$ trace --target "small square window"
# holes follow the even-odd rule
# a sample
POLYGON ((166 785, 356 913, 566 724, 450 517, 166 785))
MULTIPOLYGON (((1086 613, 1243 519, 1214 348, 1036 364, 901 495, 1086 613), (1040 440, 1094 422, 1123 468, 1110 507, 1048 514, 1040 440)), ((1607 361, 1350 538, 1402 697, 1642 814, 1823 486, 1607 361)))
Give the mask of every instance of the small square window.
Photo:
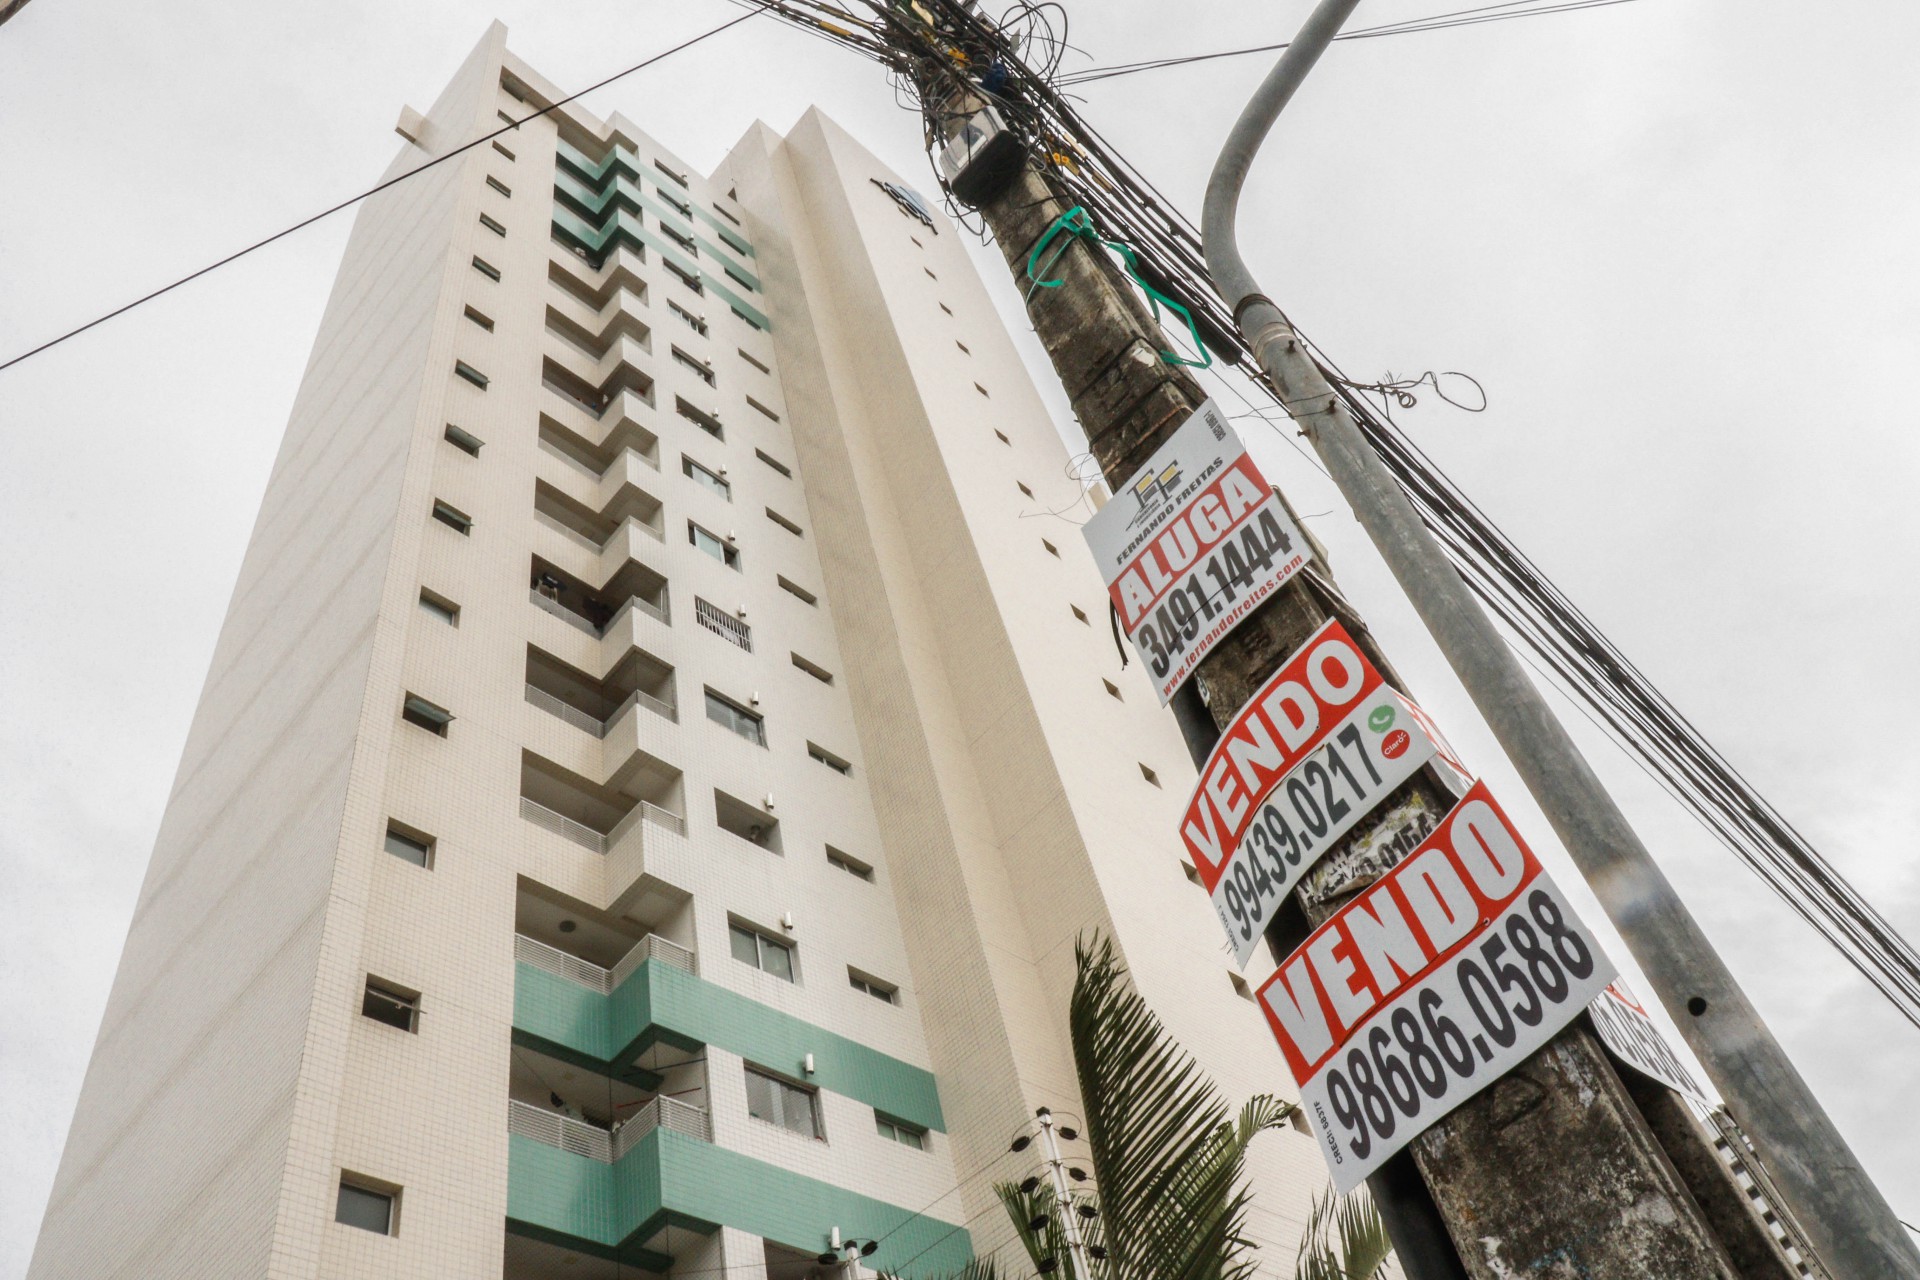
POLYGON ((464 311, 465 318, 487 332, 493 332, 495 322, 472 306, 465 306, 464 311))
POLYGON ((1016 485, 1020 492, 1026 497, 1030 499, 1034 497, 1033 491, 1026 485, 1022 482, 1016 481, 1016 485))
POLYGON ((770 520, 797 537, 805 537, 802 528, 794 522, 778 513, 769 507, 765 509, 765 513, 770 520))
POLYGON ((781 588, 810 606, 817 606, 817 597, 811 592, 801 587, 782 576, 777 576, 777 583, 781 588))
POLYGON ((755 330, 763 330, 765 326, 761 322, 738 307, 729 307, 733 314, 755 330))
POLYGON ((748 1065, 745 1070, 750 1117, 786 1129, 802 1137, 818 1140, 825 1138, 820 1122, 818 1100, 814 1091, 748 1065))
POLYGON ((791 478, 792 474, 791 469, 763 451, 756 449, 756 455, 760 461, 784 477, 791 478))
POLYGON ((852 771, 851 763, 813 743, 808 741, 807 748, 809 757, 843 775, 850 775, 852 771))
POLYGON ((491 280, 498 282, 502 279, 502 274, 499 269, 476 255, 471 260, 473 268, 491 280))
POLYGON ((418 598, 421 610, 450 626, 458 627, 459 622, 460 607, 455 603, 423 587, 418 598))
POLYGON ((659 160, 654 160, 653 167, 658 171, 683 188, 688 187, 688 180, 686 176, 673 170, 659 160))
POLYGON ((705 319, 693 313, 676 302, 668 299, 668 309, 689 327, 702 336, 706 336, 709 331, 707 323, 705 319))
POLYGON ((1204 886, 1203 878, 1194 865, 1186 859, 1181 859, 1180 866, 1183 874, 1193 885, 1204 886))
POLYGON ((970 350, 965 343, 956 340, 956 347, 964 354, 970 355, 971 354, 970 350))
POLYGON ((941 310, 946 314, 950 316, 954 315, 953 311, 943 302, 938 304, 941 310))
POLYGON ((484 442, 457 425, 447 424, 442 435, 445 440, 471 456, 478 457, 484 442))
POLYGON ((1069 607, 1072 614, 1075 618, 1083 624, 1091 626, 1088 614, 1082 610, 1077 606, 1070 604, 1069 607))
POLYGON ((448 736, 448 728, 455 718, 449 711, 417 695, 407 693, 403 703, 403 720, 443 737, 448 736))
POLYGON ((770 374, 771 370, 769 366, 765 364, 743 348, 737 348, 738 354, 749 364, 763 373, 770 374))
POLYGON ((715 203, 713 207, 718 214, 738 226, 744 226, 736 215, 717 203, 715 203))
POLYGON ((1057 558, 1060 554, 1057 548, 1049 541, 1043 538, 1042 544, 1046 551, 1057 558))
POLYGON ((397 1224, 397 1191, 381 1190, 352 1181, 343 1173, 339 1186, 336 1207, 336 1222, 383 1235, 394 1235, 397 1224))
POLYGON ((929 278, 937 281, 938 277, 928 268, 923 267, 924 274, 929 278))
POLYGON ((718 473, 694 461, 686 455, 682 455, 682 469, 684 474, 726 501, 731 501, 731 484, 718 473))
POLYGON ((976 382, 974 385, 975 390, 984 398, 990 398, 989 392, 980 384, 976 382))
POLYGON ((766 746, 764 719, 760 714, 749 710, 723 696, 708 690, 704 692, 707 718, 762 748, 766 746))
POLYGON ((1250 1002, 1258 1003, 1257 997, 1250 985, 1241 974, 1230 969, 1227 971, 1230 983, 1236 994, 1250 1002))
POLYGON ((510 188, 493 176, 489 175, 485 180, 488 186, 505 197, 510 198, 512 193, 510 188))
POLYGON ((694 294, 704 294, 704 286, 699 277, 684 269, 663 255, 663 263, 669 272, 694 294))
POLYGON ((1145 781, 1158 788, 1161 784, 1156 772, 1142 762, 1137 765, 1145 781))
POLYGON ((712 368, 675 346, 671 348, 672 360, 690 370, 706 384, 712 386, 716 384, 716 376, 712 368))
POLYGON ((882 1138, 923 1151, 927 1149, 928 1139, 926 1129, 906 1123, 876 1112, 875 1116, 877 1132, 882 1138))
POLYGON ((512 116, 505 111, 497 109, 496 114, 498 119, 510 126, 517 128, 521 121, 512 116))
POLYGON ((1010 439, 1002 432, 995 428, 994 433, 1001 443, 1010 446, 1010 439))
POLYGON ((408 991, 370 976, 366 980, 363 995, 362 1016, 409 1033, 417 1033, 419 1009, 419 993, 408 991))
POLYGON ((489 377, 463 361, 456 361, 455 374, 483 391, 488 388, 490 381, 489 377))
POLYGON ((770 420, 776 422, 780 421, 780 415, 749 395, 745 400, 749 406, 770 420))
POLYGON ((850 984, 854 989, 875 999, 891 1005, 900 1004, 898 987, 850 968, 848 973, 850 984))
POLYGON ((873 867, 829 845, 826 849, 826 854, 829 865, 854 877, 870 883, 874 881, 874 871, 873 867))
POLYGON ((493 141, 491 145, 494 150, 510 161, 514 161, 516 158, 513 152, 497 141, 493 141))
POLYGON ((481 225, 496 234, 504 237, 507 233, 505 226, 485 213, 481 213, 478 218, 481 225))
POLYGON ((909 239, 916 247, 924 248, 924 245, 917 238, 917 237, 910 234, 909 239))
POLYGON ((402 860, 425 869, 431 869, 435 844, 433 837, 390 820, 387 827, 384 845, 386 852, 402 860))
POLYGON ((749 290, 757 289, 753 282, 731 267, 723 264, 723 272, 734 282, 749 290))
POLYGON ((834 679, 833 674, 817 664, 812 662, 795 652, 790 654, 792 665, 824 684, 832 685, 834 679))
POLYGON ((1116 700, 1123 700, 1120 689, 1111 681, 1102 678, 1101 682, 1107 693, 1116 700))
POLYGON ((473 523, 471 517, 441 500, 435 500, 432 510, 432 517, 465 536, 470 536, 473 523))

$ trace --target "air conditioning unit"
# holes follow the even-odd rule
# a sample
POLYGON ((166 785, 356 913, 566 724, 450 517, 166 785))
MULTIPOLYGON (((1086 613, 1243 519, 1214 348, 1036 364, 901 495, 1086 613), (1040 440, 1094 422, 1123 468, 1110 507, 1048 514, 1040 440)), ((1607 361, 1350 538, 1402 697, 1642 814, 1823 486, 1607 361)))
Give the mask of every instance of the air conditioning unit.
POLYGON ((971 207, 977 207, 993 199, 1017 173, 1025 155, 1025 146, 1018 136, 1009 131, 996 109, 988 105, 968 116, 939 156, 942 174, 955 197, 971 207))

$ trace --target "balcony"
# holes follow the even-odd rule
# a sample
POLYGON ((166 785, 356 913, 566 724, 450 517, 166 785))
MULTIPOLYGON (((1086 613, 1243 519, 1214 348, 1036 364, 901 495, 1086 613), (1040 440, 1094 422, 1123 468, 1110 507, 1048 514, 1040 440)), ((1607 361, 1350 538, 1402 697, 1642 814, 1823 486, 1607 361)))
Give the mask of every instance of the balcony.
POLYGON ((549 559, 537 555, 532 558, 530 574, 530 597, 536 606, 595 638, 602 637, 627 609, 638 609, 664 624, 670 623, 667 578, 638 561, 628 558, 603 586, 596 588, 549 559))
POLYGON ((602 786, 532 752, 522 751, 520 816, 530 823, 601 855, 607 854, 634 825, 646 822, 683 836, 686 831, 685 817, 669 805, 678 800, 681 782, 679 770, 642 752, 621 771, 625 776, 602 786), (641 794, 635 796, 623 786, 634 786, 641 794))
POLYGON ((636 525, 643 536, 655 542, 664 542, 662 505, 659 499, 645 490, 631 485, 623 486, 603 510, 596 511, 543 480, 537 480, 535 487, 536 520, 596 554, 606 552, 627 525, 636 525))
POLYGON ((594 677, 534 645, 528 645, 525 675, 525 701, 601 740, 627 712, 637 708, 672 722, 678 722, 673 668, 642 649, 631 650, 604 679, 594 677))
POLYGON ((704 1109, 662 1095, 642 1105, 613 1130, 574 1119, 546 1108, 510 1099, 508 1131, 558 1149, 609 1164, 626 1155, 657 1128, 709 1143, 713 1140, 710 1114, 704 1109))
POLYGON ((653 959, 690 974, 697 973, 695 953, 689 948, 649 932, 610 967, 603 967, 587 959, 523 934, 515 934, 515 957, 517 961, 610 996, 643 963, 653 959))
POLYGON ((543 386, 557 397, 596 421, 602 418, 616 397, 624 393, 634 394, 650 405, 653 397, 653 379, 623 356, 597 385, 549 356, 543 359, 543 386))
POLYGON ((602 478, 623 452, 634 452, 651 470, 660 471, 657 435, 641 424, 650 411, 637 397, 623 396, 611 404, 604 420, 610 423, 604 432, 582 434, 549 414, 542 413, 539 418, 539 443, 543 451, 560 458, 596 479, 602 478))

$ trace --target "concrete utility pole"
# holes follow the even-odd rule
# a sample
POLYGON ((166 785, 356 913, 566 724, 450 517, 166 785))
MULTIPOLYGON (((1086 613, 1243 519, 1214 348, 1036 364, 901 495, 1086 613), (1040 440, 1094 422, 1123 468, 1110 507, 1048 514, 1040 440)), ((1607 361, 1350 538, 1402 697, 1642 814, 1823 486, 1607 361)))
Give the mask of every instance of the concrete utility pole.
MULTIPOLYGON (((1484 1280, 1542 1269, 1594 1277, 1740 1277, 1583 1018, 1505 1077, 1438 1122, 1409 1147, 1419 1177, 1376 1175, 1371 1181, 1407 1275, 1419 1280, 1465 1273, 1484 1280), (1445 1236, 1405 1188, 1423 1182, 1445 1236)), ((1118 489, 1206 398, 1193 376, 1159 357, 1166 341, 1133 286, 1103 251, 1077 240, 1052 263, 1048 271, 1062 286, 1030 291, 1028 313, 1063 382, 1105 478, 1118 489)), ((1324 620, 1338 616, 1369 650, 1378 649, 1321 564, 1290 582, 1203 660, 1194 679, 1205 713, 1181 717, 1197 759, 1203 758, 1219 730, 1324 620)), ((1023 287, 1029 251, 1069 206, 1035 157, 1029 156, 1009 181, 977 207, 1023 287)), ((1368 821, 1310 874, 1296 896, 1308 921, 1322 921, 1387 867, 1360 865, 1343 853, 1375 830, 1368 821)), ((951 133, 983 103, 931 75, 918 88, 951 133)), ((1455 801, 1435 776, 1421 775, 1382 805, 1385 814, 1414 792, 1440 814, 1455 801)), ((1390 679, 1392 668, 1377 651, 1369 653, 1390 679)))
POLYGON ((1093 1270, 1080 1229, 1072 1199, 1064 1161, 1061 1155, 1055 1131, 1055 1123, 1049 1109, 1042 1107, 1036 1113, 1047 1164, 1055 1211, 1059 1217, 1063 1238, 1068 1251, 1075 1280, 1094 1280, 1098 1273, 1093 1270))
POLYGON ((1260 291, 1236 248, 1234 220, 1238 197, 1253 156, 1290 98, 1358 1, 1322 0, 1235 124, 1210 179, 1203 219, 1205 251, 1213 280, 1291 415, 1303 428, 1387 563, 1736 1117, 1750 1133, 1825 1266, 1846 1280, 1920 1276, 1920 1253, 1645 848, 1349 415, 1278 307, 1260 291))

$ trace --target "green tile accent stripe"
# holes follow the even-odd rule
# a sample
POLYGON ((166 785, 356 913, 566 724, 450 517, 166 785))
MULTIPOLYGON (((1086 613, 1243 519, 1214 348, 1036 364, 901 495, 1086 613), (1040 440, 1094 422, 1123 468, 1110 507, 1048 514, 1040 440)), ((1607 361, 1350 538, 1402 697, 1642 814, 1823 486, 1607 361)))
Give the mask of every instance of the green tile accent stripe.
POLYGON ((722 1224, 811 1254, 824 1248, 830 1228, 886 1239, 867 1265, 916 1277, 958 1270, 971 1256, 970 1236, 962 1227, 881 1201, 676 1133, 657 1129, 612 1166, 553 1148, 521 1135, 510 1135, 509 1230, 638 1264, 641 1245, 666 1225, 709 1232, 722 1224))
POLYGON ((517 1034, 593 1060, 604 1074, 615 1074, 651 1045, 663 1041, 689 1048, 712 1044, 763 1066, 857 1100, 917 1126, 945 1131, 937 1087, 932 1073, 667 965, 647 960, 610 997, 524 963, 516 964, 514 1027, 517 1034), (814 1056, 815 1073, 804 1075, 804 1058, 814 1056))
POLYGON ((667 182, 649 167, 642 168, 635 156, 615 149, 598 166, 590 162, 576 150, 563 141, 558 144, 558 156, 565 164, 556 168, 556 183, 564 188, 569 196, 597 210, 618 190, 630 200, 646 203, 659 216, 680 218, 678 210, 665 211, 642 194, 639 181, 644 178, 658 191, 674 200, 688 204, 696 218, 708 224, 724 244, 738 256, 756 257, 754 249, 737 230, 693 199, 690 193, 667 182), (614 176, 614 185, 606 184, 608 173, 614 176))

